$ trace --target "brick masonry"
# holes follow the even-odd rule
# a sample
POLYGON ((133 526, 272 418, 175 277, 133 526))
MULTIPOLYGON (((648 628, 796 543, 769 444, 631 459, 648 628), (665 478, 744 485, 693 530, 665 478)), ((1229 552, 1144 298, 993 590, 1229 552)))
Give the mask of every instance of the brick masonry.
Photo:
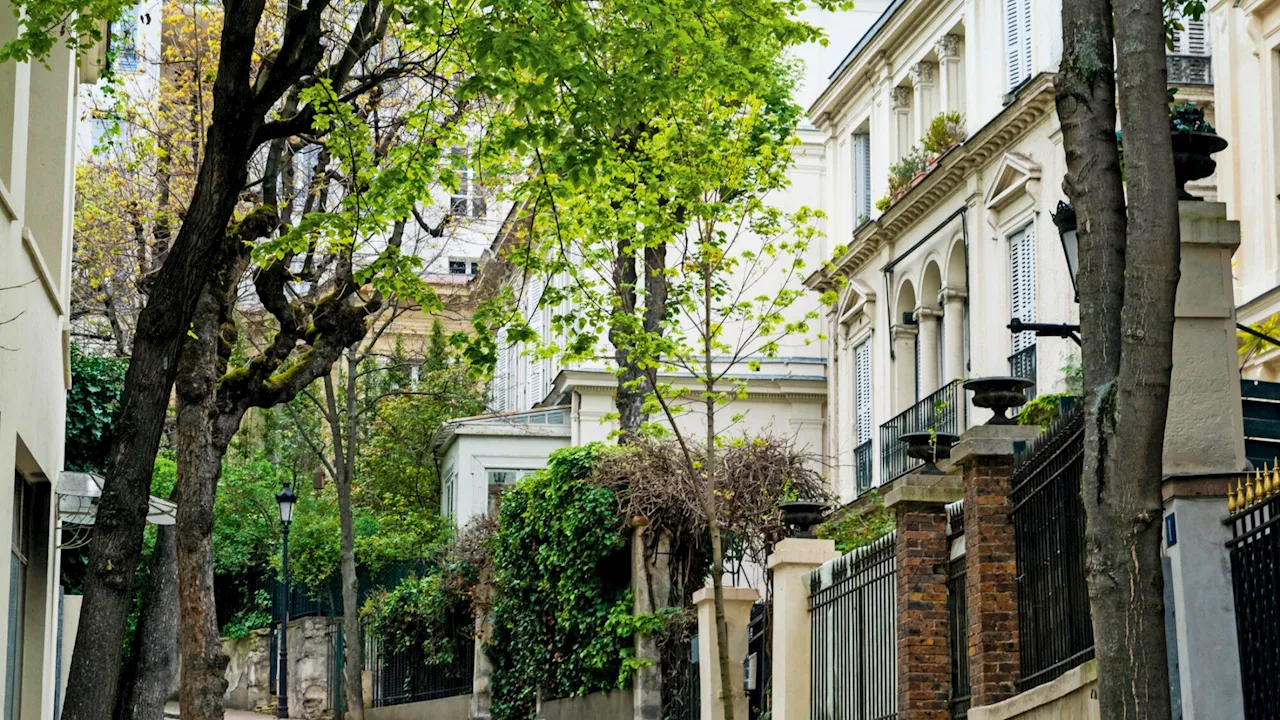
POLYGON ((949 701, 951 686, 948 640, 947 573, 949 551, 945 505, 940 503, 905 502, 895 505, 897 540, 896 544, 898 720, 946 720, 949 716, 949 701))
POLYGON ((966 588, 969 635, 970 680, 974 707, 995 703, 1015 695, 1019 665, 1015 540, 1011 517, 1012 506, 1009 497, 1012 454, 971 456, 964 465, 964 506, 967 580, 966 588))

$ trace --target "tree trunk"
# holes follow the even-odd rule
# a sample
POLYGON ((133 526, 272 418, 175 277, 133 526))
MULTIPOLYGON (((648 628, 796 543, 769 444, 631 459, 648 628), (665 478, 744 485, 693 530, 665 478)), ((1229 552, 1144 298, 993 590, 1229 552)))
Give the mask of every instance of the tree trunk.
POLYGON ((183 720, 221 720, 226 687, 225 670, 228 660, 221 650, 213 591, 213 563, 212 540, 215 498, 225 445, 220 448, 215 432, 218 331, 218 301, 208 289, 202 296, 192 328, 194 337, 189 339, 182 355, 177 386, 177 558, 181 637, 180 711, 183 720))
POLYGON ((716 463, 716 416, 715 375, 713 367, 715 327, 712 303, 712 267, 710 259, 704 259, 703 322, 704 399, 706 416, 705 482, 704 505, 711 537, 712 555, 712 581, 718 655, 717 659, 721 685, 721 700, 724 711, 724 720, 734 720, 732 681, 728 644, 729 640, 723 593, 724 558, 723 549, 723 532, 719 525, 715 491, 716 463))
POLYGON ((179 659, 178 646, 179 628, 178 589, 175 526, 158 526, 146 600, 137 626, 128 684, 122 688, 123 704, 117 714, 118 720, 162 720, 165 704, 172 690, 179 659))
POLYGON ((619 303, 610 322, 609 337, 614 349, 617 372, 616 407, 619 415, 620 443, 628 443, 636 437, 644 420, 643 409, 645 394, 640 386, 644 379, 630 348, 634 346, 635 338, 634 328, 628 327, 635 319, 637 300, 636 286, 638 279, 636 269, 636 260, 630 238, 621 238, 616 243, 613 273, 614 292, 619 303))
POLYGON ((250 70, 257 26, 265 5, 249 1, 229 16, 223 27, 221 56, 214 89, 213 123, 209 129, 205 159, 179 235, 148 292, 148 302, 139 315, 130 362, 116 420, 111 464, 103 485, 90 546, 81 622, 84 631, 77 634, 67 685, 62 720, 102 720, 111 716, 116 704, 124 631, 132 599, 133 579, 140 553, 153 467, 184 340, 201 293, 211 272, 211 262, 247 178, 250 145, 263 116, 246 117, 246 108, 254 107, 250 70))
POLYGON ((1159 0, 1064 0, 1063 8, 1064 54, 1056 94, 1069 170, 1064 186, 1076 210, 1079 223, 1082 356, 1088 414, 1082 494, 1086 512, 1087 575, 1099 671, 1099 695, 1102 717, 1169 718, 1170 707, 1161 561, 1162 455, 1172 359, 1174 300, 1179 274, 1178 214, 1167 112, 1163 4, 1159 0), (1124 132, 1125 185, 1121 180, 1115 135, 1116 89, 1113 83, 1113 44, 1122 50, 1116 65, 1124 132))
POLYGON ((340 548, 342 587, 344 650, 344 677, 348 720, 363 720, 363 675, 358 600, 357 570, 354 553, 354 527, 351 488, 355 467, 358 360, 354 348, 347 351, 348 364, 345 393, 346 411, 345 416, 339 414, 336 395, 331 374, 324 377, 327 412, 333 438, 335 481, 338 495, 341 533, 340 548))

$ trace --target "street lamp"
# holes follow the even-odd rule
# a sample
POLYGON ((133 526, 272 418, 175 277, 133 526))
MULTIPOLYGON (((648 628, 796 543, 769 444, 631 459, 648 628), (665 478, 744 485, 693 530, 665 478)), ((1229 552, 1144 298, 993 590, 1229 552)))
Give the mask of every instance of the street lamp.
POLYGON ((282 575, 284 608, 281 618, 278 659, 278 695, 277 718, 285 719, 289 718, 287 690, 287 674, 288 670, 287 649, 287 625, 289 620, 290 598, 288 556, 288 543, 289 529, 297 497, 287 481, 276 497, 282 529, 282 575))
POLYGON ((1072 205, 1064 201, 1060 201, 1055 212, 1050 214, 1054 223, 1057 227, 1066 259, 1075 294, 1075 301, 1079 302, 1078 278, 1079 262, 1078 226, 1076 213, 1072 205))
MULTIPOLYGON (((1060 201, 1055 212, 1050 214, 1059 232, 1060 239, 1073 285, 1075 302, 1079 302, 1078 276, 1079 260, 1078 225, 1074 208, 1068 202, 1060 201)), ((1024 322, 1014 317, 1007 326, 1012 333, 1033 332, 1038 337, 1058 337, 1071 339, 1079 346, 1081 342, 1079 335, 1080 326, 1075 324, 1041 323, 1024 322)))

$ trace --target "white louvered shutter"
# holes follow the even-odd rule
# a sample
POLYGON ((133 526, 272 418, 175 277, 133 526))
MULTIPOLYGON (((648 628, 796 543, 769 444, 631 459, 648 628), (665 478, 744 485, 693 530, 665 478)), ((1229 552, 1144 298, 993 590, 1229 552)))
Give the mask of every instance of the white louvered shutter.
POLYGON ((855 206, 855 228, 860 217, 870 217, 872 208, 871 193, 871 156, 870 134, 860 133, 854 135, 853 161, 855 206))
POLYGON ((1030 77, 1032 72, 1032 0, 1004 0, 1005 16, 1007 77, 1009 91, 1014 90, 1030 77))
POLYGON ((870 341, 863 341, 854 349, 855 399, 855 444, 860 445, 871 438, 872 430, 872 398, 871 353, 870 341))
POLYGON ((1173 54, 1206 57, 1210 55, 1211 51, 1207 23, 1207 19, 1194 20, 1189 18, 1178 18, 1183 29, 1175 34, 1173 54))
MULTIPOLYGON (((1036 321, 1036 247, 1034 225, 1029 225, 1012 237, 1010 242, 1011 292, 1012 317, 1016 318, 1028 323, 1036 321)), ((1023 333, 1013 334, 1013 351, 1016 353, 1035 344, 1035 337, 1033 333, 1023 333)))
MULTIPOLYGON (((545 310, 540 305, 541 297, 543 293, 544 281, 540 278, 535 278, 530 280, 528 291, 528 307, 530 328, 536 336, 535 345, 541 344, 544 340, 543 335, 545 330, 544 319, 545 310)), ((526 387, 527 391, 526 407, 532 407, 543 399, 545 392, 544 385, 543 360, 536 356, 536 352, 528 356, 528 371, 526 387)))
POLYGON ((501 330, 496 337, 497 351, 497 357, 490 389, 490 403, 494 412, 504 412, 508 410, 506 405, 507 363, 507 356, 509 352, 505 340, 506 336, 505 330, 501 330))

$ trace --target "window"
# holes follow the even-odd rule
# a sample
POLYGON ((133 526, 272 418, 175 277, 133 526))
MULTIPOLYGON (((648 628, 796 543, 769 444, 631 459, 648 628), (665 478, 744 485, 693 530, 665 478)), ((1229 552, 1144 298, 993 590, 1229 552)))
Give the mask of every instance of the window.
POLYGON ((866 133, 854 134, 853 157, 855 224, 855 228, 870 218, 873 205, 871 197, 871 150, 870 135, 866 133))
POLYGON ((1004 0, 1005 8, 1006 51, 1008 87, 1009 92, 1013 92, 1031 77, 1032 71, 1032 0, 1004 0))
POLYGON ((489 500, 488 507, 489 516, 496 516, 500 508, 502 496, 520 479, 534 474, 535 470, 529 469, 489 469, 487 472, 489 500))
POLYGON ((450 274, 457 275, 464 275, 468 274, 468 269, 466 261, 458 261, 450 260, 448 264, 450 274))
POLYGON ((487 207, 478 173, 471 165, 468 150, 464 148, 453 148, 450 152, 454 165, 457 179, 457 188, 452 192, 450 202, 450 214, 457 216, 469 216, 481 219, 486 216, 487 207))
POLYGON ((8 637, 6 659, 5 720, 17 720, 21 715, 21 695, 24 633, 25 599, 30 538, 28 520, 33 516, 32 507, 33 494, 21 474, 15 474, 13 497, 10 578, 8 605, 8 637))
MULTIPOLYGON (((1011 316, 1027 323, 1036 322, 1036 294, 1037 290, 1036 269, 1036 240, 1034 224, 1030 224, 1010 237, 1011 301, 1011 316)), ((1036 346, 1034 333, 1025 332, 1012 335, 1012 353, 1010 357, 1010 371, 1013 376, 1036 380, 1036 346)), ((1035 387, 1028 390, 1028 398, 1035 398, 1035 387)))
POLYGON ((506 332, 502 329, 495 340, 497 347, 497 357, 490 389, 491 403, 492 409, 496 412, 505 412, 512 409, 507 404, 506 388, 507 386, 508 356, 511 352, 511 348, 506 345, 506 332))
POLYGON ((111 27, 111 42, 116 49, 115 60, 117 69, 123 72, 137 72, 139 65, 137 47, 137 19, 129 11, 111 27))
MULTIPOLYGON (((540 341, 544 331, 544 312, 540 305, 544 284, 541 278, 530 278, 527 290, 527 309, 530 329, 540 341)), ((532 407, 542 401, 545 393, 543 368, 544 360, 535 353, 529 356, 527 381, 526 386, 526 407, 532 407)))
POLYGON ((1179 17, 1178 21, 1183 28, 1175 33, 1173 39, 1173 48, 1170 54, 1204 57, 1210 56, 1211 52, 1207 23, 1208 24, 1207 16, 1199 20, 1194 20, 1189 18, 1179 17))
POLYGON ((450 469, 447 473, 442 484, 442 489, 441 493, 443 514, 447 517, 454 517, 456 513, 455 503, 456 497, 457 473, 455 469, 450 469))
POLYGON ((854 458, 856 487, 859 495, 871 488, 873 468, 871 450, 873 429, 871 359, 871 340, 865 340, 854 348, 854 458))

